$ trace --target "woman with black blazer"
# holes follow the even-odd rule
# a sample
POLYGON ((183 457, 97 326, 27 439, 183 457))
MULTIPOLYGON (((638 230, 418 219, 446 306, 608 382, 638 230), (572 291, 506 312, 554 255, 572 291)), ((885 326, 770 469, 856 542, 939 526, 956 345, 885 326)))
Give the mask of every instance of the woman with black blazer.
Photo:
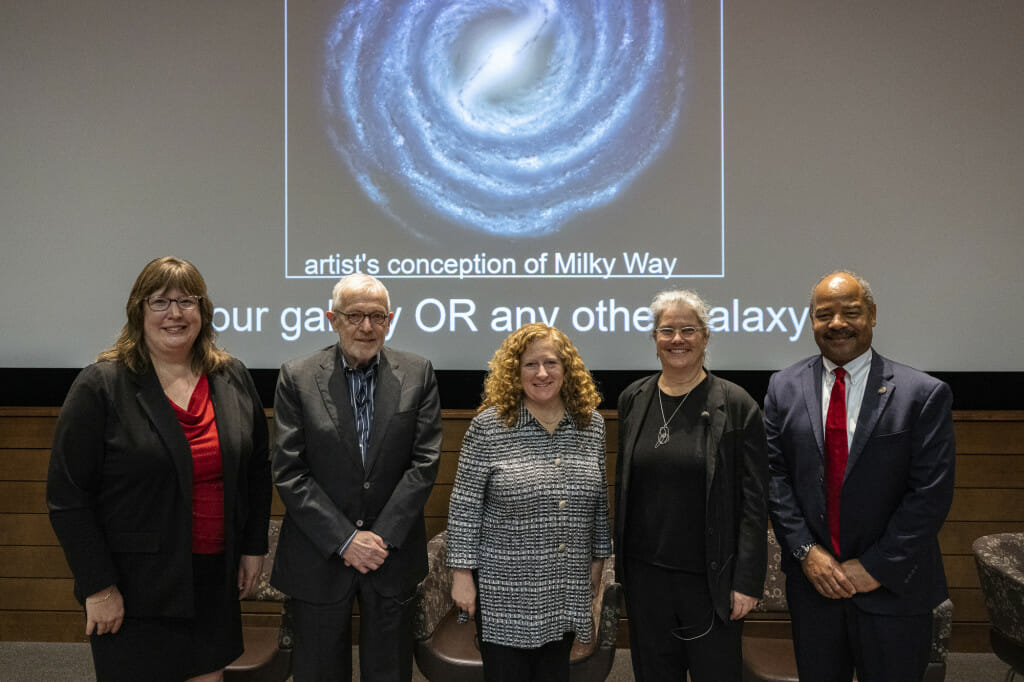
POLYGON ((615 547, 618 579, 624 585, 634 675, 639 682, 691 678, 694 682, 742 680, 741 621, 761 596, 766 567, 767 490, 767 459, 764 427, 759 407, 743 389, 706 371, 706 346, 710 335, 708 306, 697 294, 686 290, 661 292, 652 301, 656 350, 662 371, 633 383, 618 397, 619 441, 616 474, 615 547))
POLYGON ((76 377, 60 413, 51 454, 47 490, 50 519, 72 571, 76 598, 83 604, 98 680, 221 680, 223 668, 243 652, 239 601, 257 581, 265 552, 271 495, 267 425, 261 402, 246 368, 214 344, 213 309, 201 273, 188 261, 167 257, 151 261, 138 276, 127 303, 127 322, 115 344, 76 377))

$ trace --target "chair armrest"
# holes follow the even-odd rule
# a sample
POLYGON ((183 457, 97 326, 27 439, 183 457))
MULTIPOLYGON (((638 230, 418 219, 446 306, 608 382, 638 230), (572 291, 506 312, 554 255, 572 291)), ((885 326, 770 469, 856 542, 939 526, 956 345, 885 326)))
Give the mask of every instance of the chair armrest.
POLYGON ((423 640, 429 638, 447 613, 454 607, 454 601, 451 596, 452 580, 452 570, 446 566, 446 533, 442 532, 428 542, 428 574, 417 588, 416 603, 414 614, 413 635, 415 640, 423 640))
POLYGON ((597 627, 597 647, 602 649, 613 648, 616 646, 621 599, 621 586, 616 580, 614 568, 615 564, 614 556, 606 558, 602 576, 601 585, 595 599, 594 610, 597 627))
POLYGON ((944 662, 948 654, 952 628, 953 612, 953 602, 948 598, 933 609, 932 630, 932 638, 930 662, 944 662))

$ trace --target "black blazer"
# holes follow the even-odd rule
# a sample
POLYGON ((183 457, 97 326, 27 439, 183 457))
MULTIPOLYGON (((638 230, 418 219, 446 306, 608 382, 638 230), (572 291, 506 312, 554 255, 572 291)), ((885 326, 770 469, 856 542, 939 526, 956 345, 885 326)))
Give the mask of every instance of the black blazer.
MULTIPOLYGON (((154 371, 136 374, 118 362, 99 362, 83 369, 72 385, 58 418, 48 472, 47 499, 51 522, 75 577, 75 594, 79 601, 114 583, 123 595, 126 614, 133 617, 192 617, 194 613, 191 537, 192 531, 192 456, 186 437, 154 371)), ((233 360, 208 376, 222 453, 225 505, 226 580, 233 586, 240 555, 266 554, 271 492, 266 417, 249 373, 239 361, 233 360)))
POLYGON ((389 557, 381 567, 368 575, 376 592, 388 596, 411 592, 427 572, 426 539, 423 511, 438 470, 442 430, 437 382, 429 360, 385 347, 381 352, 374 401, 374 415, 365 468, 359 449, 349 392, 338 343, 281 366, 275 398, 275 445, 272 459, 275 484, 286 509, 271 580, 274 586, 300 600, 316 603, 339 602, 348 592, 358 571, 345 565, 337 551, 356 530, 373 530, 391 546, 389 557))
MULTIPOLYGON (((706 530, 706 569, 710 591, 716 612, 722 620, 728 621, 731 610, 731 592, 735 590, 746 595, 761 598, 766 569, 767 517, 767 465, 764 425, 758 405, 742 387, 708 373, 708 386, 706 437, 698 446, 706 461, 706 519, 693 521, 703 523, 706 530)), ((648 520, 627 518, 631 460, 644 416, 658 390, 658 373, 632 383, 621 393, 618 401, 619 437, 616 473, 616 502, 615 525, 616 569, 620 582, 625 582, 624 539, 632 527, 648 520)))
MULTIPOLYGON (((952 393, 945 383, 873 352, 864 395, 842 485, 840 524, 841 561, 855 557, 883 587, 853 597, 854 604, 868 612, 895 615, 927 614, 947 597, 947 586, 937 536, 953 500, 955 449, 952 415, 952 393)), ((764 405, 771 471, 770 503, 773 526, 782 548, 782 568, 789 576, 803 577, 802 568, 792 555, 795 549, 812 542, 830 548, 824 483, 824 439, 822 421, 822 360, 820 355, 807 358, 772 376, 764 405)))

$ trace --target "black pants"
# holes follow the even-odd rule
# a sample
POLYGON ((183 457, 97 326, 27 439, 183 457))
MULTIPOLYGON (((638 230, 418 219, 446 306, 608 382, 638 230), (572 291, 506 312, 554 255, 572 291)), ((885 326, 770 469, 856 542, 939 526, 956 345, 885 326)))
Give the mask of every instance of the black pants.
POLYGON ((536 649, 524 649, 483 642, 480 647, 484 670, 484 678, 486 682, 568 682, 570 653, 574 639, 573 633, 568 633, 560 640, 548 643, 536 649))
POLYGON ((705 575, 669 570, 643 562, 627 559, 625 598, 629 621, 631 655, 635 679, 640 682, 686 681, 688 672, 693 682, 739 682, 742 678, 742 621, 724 622, 715 615, 705 575))
POLYGON ((872 614, 860 610, 851 599, 832 600, 820 595, 801 573, 786 577, 787 597, 791 612, 794 645, 800 679, 827 682, 850 682, 855 669, 859 682, 919 682, 925 673, 930 655, 932 620, 931 614, 900 616, 872 614))
POLYGON ((368 579, 360 575, 354 583, 351 593, 337 603, 319 604, 293 600, 292 607, 295 640, 293 651, 293 678, 295 682, 333 682, 352 679, 352 650, 351 619, 353 603, 358 598, 360 609, 360 679, 366 682, 410 682, 412 675, 412 594, 405 598, 382 596, 374 590, 368 579))

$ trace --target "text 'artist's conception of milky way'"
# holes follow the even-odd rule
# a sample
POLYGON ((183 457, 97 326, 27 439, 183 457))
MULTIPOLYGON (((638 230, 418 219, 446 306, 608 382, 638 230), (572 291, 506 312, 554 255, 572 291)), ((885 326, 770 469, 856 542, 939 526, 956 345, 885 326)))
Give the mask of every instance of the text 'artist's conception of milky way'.
POLYGON ((609 203, 667 148, 683 101, 682 51, 668 40, 664 4, 659 0, 426 0, 412 1, 356 0, 343 4, 326 35, 322 93, 328 136, 369 199, 417 234, 425 211, 432 211, 445 220, 481 233, 515 237, 549 234, 580 213, 609 203))

